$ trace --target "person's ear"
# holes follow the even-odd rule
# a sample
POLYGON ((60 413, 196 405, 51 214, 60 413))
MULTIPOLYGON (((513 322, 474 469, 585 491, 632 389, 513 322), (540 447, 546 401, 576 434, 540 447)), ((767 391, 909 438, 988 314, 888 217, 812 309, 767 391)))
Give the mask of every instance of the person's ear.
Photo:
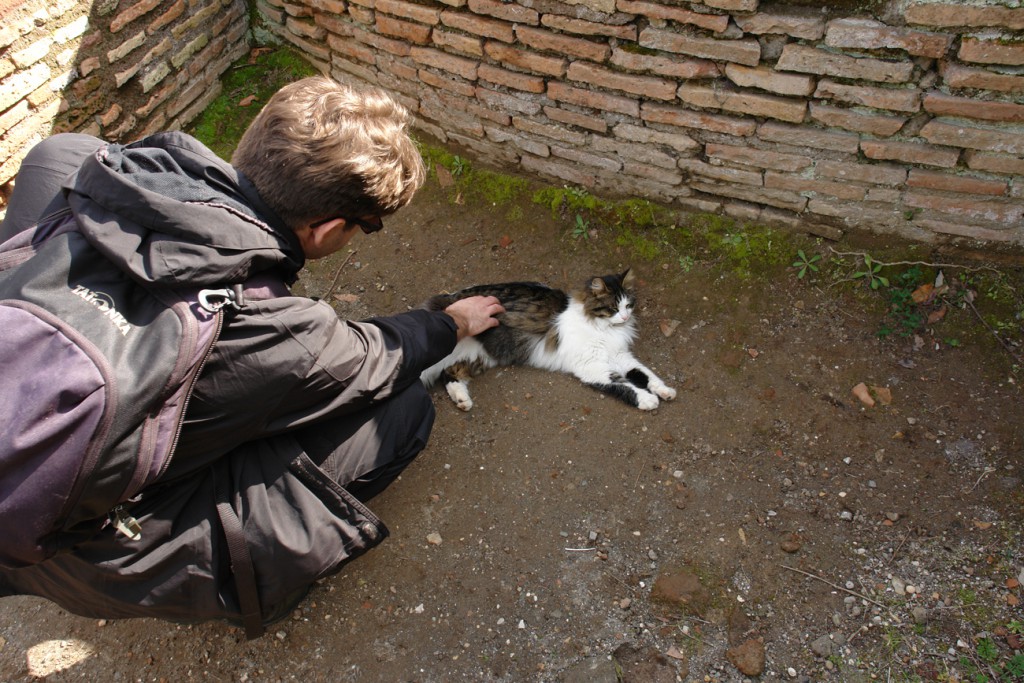
POLYGON ((317 221, 299 227, 294 231, 307 258, 318 258, 322 255, 326 255, 325 250, 335 232, 346 230, 346 221, 342 218, 334 218, 326 221, 317 221))

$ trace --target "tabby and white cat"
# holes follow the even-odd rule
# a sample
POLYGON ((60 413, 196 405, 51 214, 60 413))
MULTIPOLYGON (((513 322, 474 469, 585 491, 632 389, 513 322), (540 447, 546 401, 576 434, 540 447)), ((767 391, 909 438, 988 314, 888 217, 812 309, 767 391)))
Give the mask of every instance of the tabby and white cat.
POLYGON ((630 289, 634 278, 628 268, 624 273, 590 278, 581 292, 571 294, 535 282, 517 282, 469 287, 455 293, 435 296, 425 304, 429 310, 442 310, 456 300, 477 295, 496 296, 507 311, 498 316, 501 324, 477 336, 462 339, 450 355, 421 374, 423 383, 430 387, 440 378, 445 384, 448 394, 460 409, 468 411, 474 406, 467 387, 469 379, 495 366, 524 365, 573 374, 589 386, 612 395, 641 410, 652 410, 658 407, 660 400, 673 400, 677 393, 634 357, 630 349, 636 333, 633 311, 635 298, 630 289))

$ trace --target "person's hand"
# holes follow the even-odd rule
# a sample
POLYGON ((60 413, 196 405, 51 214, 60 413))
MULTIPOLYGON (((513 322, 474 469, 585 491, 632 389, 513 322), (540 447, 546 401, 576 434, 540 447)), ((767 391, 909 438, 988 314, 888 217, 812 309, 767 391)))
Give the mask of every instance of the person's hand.
POLYGON ((460 340, 467 336, 474 336, 499 324, 495 316, 506 311, 497 298, 492 296, 475 296, 456 301, 443 310, 454 319, 457 325, 457 338, 460 340))

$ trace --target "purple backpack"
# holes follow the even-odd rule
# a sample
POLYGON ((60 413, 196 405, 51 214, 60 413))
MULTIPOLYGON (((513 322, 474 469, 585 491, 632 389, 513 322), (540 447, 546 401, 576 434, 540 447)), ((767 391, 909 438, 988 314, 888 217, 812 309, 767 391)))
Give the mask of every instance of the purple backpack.
POLYGON ((160 476, 170 464, 193 385, 219 334, 224 314, 221 308, 242 298, 242 289, 160 289, 140 283, 115 268, 86 241, 70 211, 62 211, 0 245, 0 458, 0 518, 4 521, 0 544, 0 568, 13 569, 38 563, 96 532, 108 520, 130 537, 139 533, 138 525, 118 507, 160 476))

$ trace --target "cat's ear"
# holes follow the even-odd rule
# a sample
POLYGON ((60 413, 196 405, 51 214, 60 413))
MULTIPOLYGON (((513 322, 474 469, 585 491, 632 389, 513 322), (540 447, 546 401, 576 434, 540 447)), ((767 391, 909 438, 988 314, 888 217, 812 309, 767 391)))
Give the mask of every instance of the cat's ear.
POLYGON ((600 294, 607 291, 607 287, 604 281, 601 277, 593 277, 590 282, 589 286, 589 290, 594 294, 600 294))
POLYGON ((623 287, 627 288, 631 287, 635 280, 635 278, 632 272, 631 268, 627 267, 627 269, 618 277, 622 283, 623 287))

